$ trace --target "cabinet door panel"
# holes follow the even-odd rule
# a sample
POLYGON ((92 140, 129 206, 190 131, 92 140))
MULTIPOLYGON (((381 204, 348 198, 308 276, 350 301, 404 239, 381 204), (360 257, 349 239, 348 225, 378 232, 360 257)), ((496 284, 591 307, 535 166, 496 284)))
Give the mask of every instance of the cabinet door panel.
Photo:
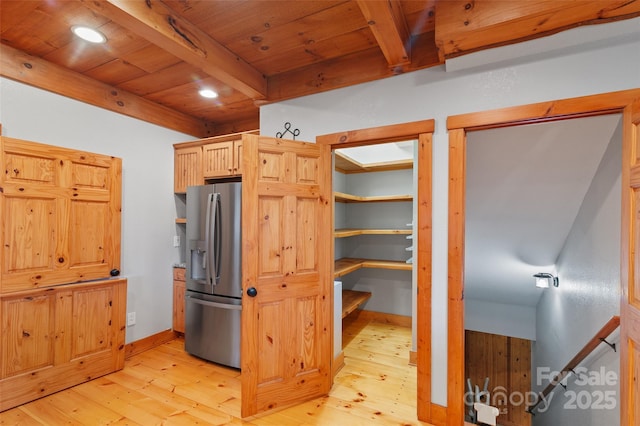
POLYGON ((6 181, 24 184, 25 183, 54 184, 56 168, 54 158, 50 156, 39 156, 29 152, 6 152, 5 159, 6 181))
POLYGON ((54 326, 55 320, 55 297, 51 295, 42 295, 7 299, 2 301, 2 352, 1 356, 2 362, 0 375, 1 379, 28 371, 42 368, 53 365, 54 359, 53 351, 55 336, 54 326))
POLYGON ((72 167, 72 183, 74 187, 80 187, 106 190, 109 186, 109 168, 99 165, 85 164, 73 162, 72 167))
POLYGON ((173 330, 177 332, 184 333, 185 331, 185 291, 186 289, 184 281, 174 280, 173 299, 173 330))
POLYGON ((72 337, 71 342, 72 346, 71 357, 73 359, 93 353, 109 349, 111 342, 110 334, 112 314, 112 287, 103 287, 101 288, 91 288, 73 291, 72 337))
POLYGON ((186 193, 187 186, 201 185, 205 182, 203 181, 202 162, 202 147, 197 147, 183 148, 175 149, 174 156, 174 193, 186 193))
POLYGON ((211 177, 228 176, 232 174, 233 170, 233 141, 227 141, 208 144, 203 146, 203 173, 205 178, 211 177))
POLYGON ((42 270, 53 270, 53 260, 56 249, 56 219, 57 215, 56 200, 51 198, 36 198, 14 197, 6 196, 4 200, 2 213, 4 224, 3 242, 4 252, 2 269, 3 275, 42 270))
POLYGON ((105 249, 108 245, 105 225, 109 214, 108 203, 102 202, 93 202, 75 201, 71 203, 71 222, 69 232, 69 241, 70 267, 75 267, 94 264, 99 267, 104 264, 105 254, 105 249))

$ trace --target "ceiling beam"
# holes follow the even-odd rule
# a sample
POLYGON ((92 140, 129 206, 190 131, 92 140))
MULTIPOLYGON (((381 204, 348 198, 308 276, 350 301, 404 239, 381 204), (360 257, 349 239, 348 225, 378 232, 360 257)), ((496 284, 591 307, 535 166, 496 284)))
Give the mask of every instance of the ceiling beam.
MULTIPOLYGON (((305 96, 394 76, 393 72, 378 48, 374 47, 364 51, 334 59, 325 60, 306 67, 275 75, 269 77, 269 91, 268 102, 275 102, 305 96)), ((405 71, 409 72, 442 64, 438 57, 432 32, 414 36, 413 43, 413 59, 405 71)))
POLYGON ((377 47, 333 60, 323 61, 304 68, 274 75, 269 77, 269 100, 274 102, 313 94, 374 80, 392 75, 384 58, 377 47))
POLYGON ((436 2, 436 14, 435 37, 441 59, 454 57, 480 50, 542 37, 583 25, 603 23, 640 16, 640 1, 618 0, 574 1, 565 1, 475 0, 448 0, 436 2))
POLYGON ((357 3, 386 59, 389 66, 396 72, 404 71, 405 66, 411 62, 411 51, 410 34, 401 7, 399 0, 372 1, 368 0, 358 0, 357 3))
POLYGON ((80 0, 89 8, 190 64, 199 68, 209 75, 255 100, 265 99, 267 92, 267 81, 265 76, 246 62, 194 25, 178 15, 159 0, 138 1, 124 0, 108 0, 104 1, 80 0))
POLYGON ((7 78, 105 109, 191 135, 197 137, 204 137, 213 135, 213 125, 208 125, 205 121, 187 115, 106 84, 100 82, 37 57, 32 56, 3 44, 0 47, 0 75, 7 78))

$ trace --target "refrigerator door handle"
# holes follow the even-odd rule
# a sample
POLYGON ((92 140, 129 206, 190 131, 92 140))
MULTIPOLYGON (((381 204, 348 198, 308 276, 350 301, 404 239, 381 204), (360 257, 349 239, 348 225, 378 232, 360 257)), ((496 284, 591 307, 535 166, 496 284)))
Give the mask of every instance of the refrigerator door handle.
POLYGON ((210 231, 211 209, 213 194, 209 193, 207 196, 206 206, 205 223, 205 242, 204 240, 205 254, 203 255, 202 266, 205 271, 205 278, 210 285, 211 283, 211 275, 209 267, 210 263, 208 257, 209 259, 210 247, 210 231))
POLYGON ((207 279, 210 284, 216 285, 219 283, 220 275, 221 230, 220 197, 220 193, 208 193, 206 220, 205 229, 206 227, 206 236, 205 241, 207 264, 207 279))
POLYGON ((214 199, 215 204, 214 239, 215 249, 213 253, 214 255, 215 266, 214 277, 214 284, 219 284, 220 280, 221 270, 222 248, 222 225, 221 194, 216 193, 214 199))
POLYGON ((226 309, 235 310, 242 310, 242 305, 235 305, 216 302, 204 300, 187 295, 186 294, 185 298, 194 303, 203 305, 211 307, 226 309))

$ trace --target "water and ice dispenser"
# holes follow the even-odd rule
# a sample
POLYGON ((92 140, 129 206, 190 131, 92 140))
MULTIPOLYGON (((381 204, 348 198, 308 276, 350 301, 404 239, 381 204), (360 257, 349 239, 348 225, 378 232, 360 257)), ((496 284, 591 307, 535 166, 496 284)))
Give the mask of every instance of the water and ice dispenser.
POLYGON ((188 268, 189 272, 189 278, 198 281, 206 281, 207 277, 206 273, 207 271, 207 254, 205 241, 199 240, 189 240, 189 252, 190 268, 188 268))

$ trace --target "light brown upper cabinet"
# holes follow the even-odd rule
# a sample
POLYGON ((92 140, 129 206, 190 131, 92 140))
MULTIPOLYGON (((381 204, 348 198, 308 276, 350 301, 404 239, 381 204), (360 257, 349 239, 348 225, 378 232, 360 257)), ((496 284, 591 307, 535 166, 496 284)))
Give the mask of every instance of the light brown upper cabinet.
POLYGON ((1 195, 0 204, 4 226, 0 229, 2 268, 0 278, 0 294, 66 283, 71 283, 109 277, 112 270, 120 270, 121 188, 121 160, 114 157, 2 137, 2 162, 5 172, 0 178, 1 195))
POLYGON ((242 134, 259 134, 258 130, 249 131, 218 136, 174 144, 174 192, 178 194, 185 194, 188 186, 205 184, 205 179, 223 178, 233 176, 238 176, 242 174, 242 151, 243 147, 242 134))
POLYGON ((218 142, 205 145, 202 147, 203 153, 203 174, 205 178, 212 178, 239 175, 241 171, 242 140, 233 140, 231 141, 218 142))
POLYGON ((202 146, 190 146, 188 147, 175 148, 174 155, 174 193, 186 193, 187 187, 194 185, 199 185, 203 184, 202 162, 202 146))

